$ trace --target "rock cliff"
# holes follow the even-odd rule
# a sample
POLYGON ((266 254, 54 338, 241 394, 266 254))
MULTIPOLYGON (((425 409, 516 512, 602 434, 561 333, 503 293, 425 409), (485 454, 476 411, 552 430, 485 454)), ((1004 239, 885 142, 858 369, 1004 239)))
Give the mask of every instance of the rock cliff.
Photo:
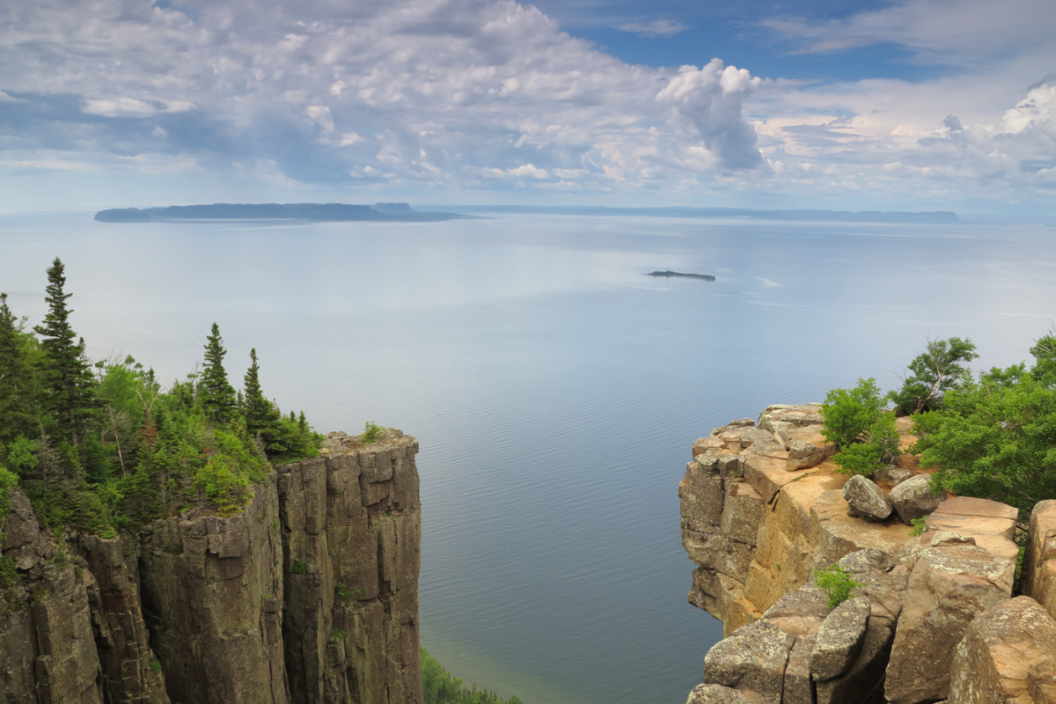
MULTIPOLYGON (((1024 596, 1013 598, 1019 549, 1014 540, 1017 511, 996 501, 932 495, 914 456, 906 455, 864 485, 834 471, 833 448, 822 444, 819 406, 769 406, 758 419, 735 420, 696 442, 680 490, 683 546, 696 565, 688 600, 722 620, 726 637, 704 657, 703 683, 690 693, 689 704, 737 703, 812 704, 960 702, 1056 702, 1056 500, 1039 504, 1032 517, 1020 589, 1024 596), (857 585, 848 600, 832 609, 824 591, 814 584, 814 574, 836 563, 857 585), (923 534, 915 537, 905 521, 927 515, 923 534)), ((897 421, 904 448, 913 442, 906 419, 897 421)))
POLYGON ((153 522, 134 537, 56 536, 43 534, 24 493, 11 489, 11 509, 1 524, 3 557, 12 559, 16 573, 0 580, 0 700, 6 704, 422 704, 418 659, 417 582, 419 569, 420 515, 415 439, 391 429, 376 443, 364 445, 361 439, 334 432, 327 437, 320 458, 276 467, 265 483, 253 487, 253 499, 240 514, 224 517, 198 509, 153 522))

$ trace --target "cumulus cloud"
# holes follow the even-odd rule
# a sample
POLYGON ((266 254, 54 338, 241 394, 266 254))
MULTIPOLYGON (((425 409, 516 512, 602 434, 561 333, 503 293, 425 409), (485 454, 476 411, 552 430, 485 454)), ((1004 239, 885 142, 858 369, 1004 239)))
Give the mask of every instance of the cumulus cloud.
MULTIPOLYGON (((702 170, 715 175, 761 165, 753 132, 741 113, 741 99, 759 83, 745 72, 714 61, 703 68, 663 69, 629 66, 560 31, 555 22, 535 8, 506 0, 368 0, 352 3, 329 0, 187 0, 177 3, 130 0, 39 0, 1 7, 0 91, 26 105, 0 132, 0 148, 68 150, 79 159, 94 153, 132 157, 155 154, 194 158, 204 168, 276 168, 287 177, 304 182, 417 183, 475 188, 514 178, 540 183, 560 180, 559 173, 577 173, 583 186, 605 188, 614 183, 643 184, 702 170)), ((681 30, 679 24, 662 22, 647 25, 660 36, 681 30)))

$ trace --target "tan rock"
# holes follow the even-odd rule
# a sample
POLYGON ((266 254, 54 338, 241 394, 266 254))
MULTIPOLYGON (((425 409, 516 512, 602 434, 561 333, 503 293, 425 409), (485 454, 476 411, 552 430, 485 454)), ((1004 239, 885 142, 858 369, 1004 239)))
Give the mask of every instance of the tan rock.
POLYGON ((1015 569, 1015 559, 996 556, 976 546, 948 544, 923 550, 916 562, 909 578, 904 604, 898 622, 887 674, 885 692, 888 701, 898 704, 913 704, 932 699, 944 699, 949 695, 950 671, 954 651, 974 616, 1010 597, 1015 569))
POLYGON ((1031 514, 1029 536, 1024 558, 1022 580, 1022 591, 1033 598, 1045 608, 1049 614, 1056 618, 1056 499, 1037 503, 1031 514))
POLYGON ((748 483, 739 482, 728 484, 721 520, 720 529, 725 536, 732 540, 753 546, 757 545, 757 535, 765 517, 765 506, 760 495, 748 483))
POLYGON ((1043 670, 1056 664, 1056 621, 1035 601, 1026 595, 1001 602, 979 614, 970 624, 956 649, 951 667, 949 700, 958 704, 1004 704, 1008 702, 1023 704, 1044 700, 1037 696, 1046 685, 1043 670))
POLYGON ((780 704, 785 670, 794 639, 772 623, 765 621, 758 621, 740 628, 731 636, 716 644, 707 654, 704 661, 704 684, 717 684, 734 689, 746 690, 756 693, 765 701, 774 704, 780 704))
POLYGON ((820 681, 831 680, 844 674, 851 666, 861 651, 865 636, 871 610, 870 600, 865 597, 857 597, 841 603, 828 615, 818 631, 810 661, 811 671, 815 680, 820 681))
POLYGON ((729 688, 714 684, 702 684, 693 689, 687 700, 686 704, 761 704, 762 700, 752 693, 729 688))

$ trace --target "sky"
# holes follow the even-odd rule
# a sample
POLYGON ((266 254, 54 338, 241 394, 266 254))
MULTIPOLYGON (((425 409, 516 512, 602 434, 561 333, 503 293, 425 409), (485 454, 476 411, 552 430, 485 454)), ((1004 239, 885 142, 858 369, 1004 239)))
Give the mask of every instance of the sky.
POLYGON ((0 4, 0 211, 102 208, 219 202, 405 202, 429 204, 495 204, 950 210, 968 217, 1022 220, 1056 217, 1056 8, 1051 0, 772 1, 768 0, 541 0, 534 4, 497 0, 6 0, 0 4))

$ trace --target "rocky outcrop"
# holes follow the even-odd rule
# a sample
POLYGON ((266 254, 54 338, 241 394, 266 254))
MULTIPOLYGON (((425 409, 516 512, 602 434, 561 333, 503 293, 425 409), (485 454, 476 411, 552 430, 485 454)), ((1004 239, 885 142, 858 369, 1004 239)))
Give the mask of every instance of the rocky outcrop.
MULTIPOLYGON (((824 450, 817 406, 769 406, 754 427, 746 420, 725 426, 694 443, 694 457, 680 486, 683 543, 695 564, 689 601, 721 618, 727 638, 706 655, 704 684, 693 691, 689 702, 761 701, 794 704, 922 703, 940 700, 961 701, 956 677, 973 681, 962 661, 991 657, 999 678, 1019 677, 1003 668, 991 645, 965 645, 972 633, 985 634, 990 626, 977 620, 1010 602, 1019 550, 1013 540, 1017 510, 993 501, 960 497, 947 498, 930 490, 930 476, 914 472, 916 460, 910 456, 872 481, 837 474, 828 456, 812 468, 790 470, 789 451, 798 441, 824 450), (836 610, 830 609, 825 595, 811 583, 815 571, 837 562, 859 585, 836 610), (905 523, 925 515, 924 534, 916 538, 905 523)), ((1042 599, 1049 596, 1056 565, 1056 501, 1035 511, 1023 585, 1035 584, 1042 599)), ((1019 679, 1034 698, 1015 701, 1043 701, 1050 686, 1056 686, 1056 667, 1049 663, 1032 664, 1019 679)), ((898 420, 902 448, 913 444, 907 421, 898 420)), ((1005 638, 1018 643, 1024 633, 1005 638)), ((964 701, 1014 701, 1009 698, 964 701)))
POLYGON ((390 429, 374 444, 341 433, 328 435, 320 458, 276 467, 265 483, 251 487, 252 499, 242 512, 224 517, 200 508, 156 521, 135 537, 64 536, 61 542, 43 535, 27 498, 17 487, 10 490, 12 508, 2 523, 4 569, 0 575, 0 701, 13 704, 287 704, 421 704, 417 617, 420 528, 415 439, 390 429))
POLYGON ((1031 512, 1029 539, 1025 553, 1023 567, 1023 593, 1033 598, 1047 610, 1049 614, 1056 618, 1056 500, 1047 500, 1037 504, 1031 512))

